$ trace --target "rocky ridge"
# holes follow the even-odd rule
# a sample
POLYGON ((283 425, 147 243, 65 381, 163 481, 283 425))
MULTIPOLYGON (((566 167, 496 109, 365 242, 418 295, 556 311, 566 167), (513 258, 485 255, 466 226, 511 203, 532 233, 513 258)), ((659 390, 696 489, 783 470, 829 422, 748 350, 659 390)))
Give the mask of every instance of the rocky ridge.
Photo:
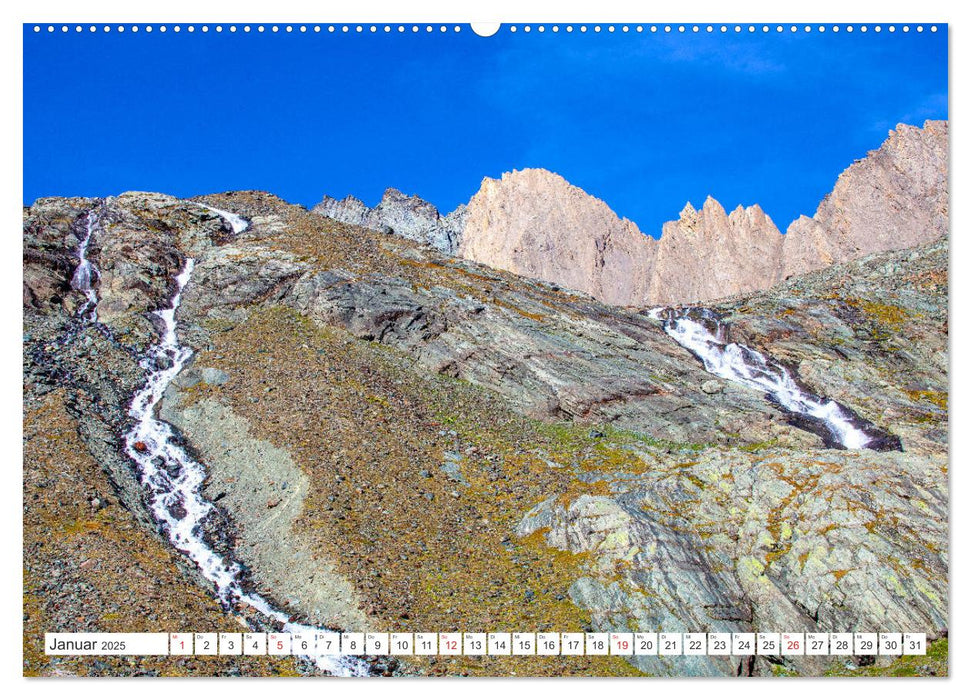
POLYGON ((714 198, 709 196, 700 210, 695 210, 689 202, 683 209, 677 221, 667 222, 657 243, 655 260, 649 288, 643 296, 630 298, 627 303, 644 304, 671 304, 700 302, 769 287, 778 281, 781 235, 770 217, 757 204, 744 209, 741 205, 728 214, 714 198))
POLYGON ((388 188, 379 203, 373 208, 369 208, 359 199, 351 195, 339 200, 326 196, 313 208, 314 212, 341 222, 385 233, 392 233, 413 241, 426 244, 446 254, 453 254, 458 250, 461 234, 465 226, 465 209, 462 205, 446 216, 442 216, 434 206, 414 195, 408 196, 393 188, 388 188))
POLYGON ((931 242, 948 234, 949 199, 948 190, 949 134, 947 121, 927 121, 922 128, 901 124, 890 135, 880 148, 855 162, 840 175, 832 192, 824 198, 813 217, 800 217, 788 228, 782 248, 782 276, 786 278, 835 263, 851 260, 873 252, 907 248, 931 242))
POLYGON ((948 122, 927 121, 923 128, 900 124, 879 147, 844 171, 813 217, 802 216, 791 224, 784 236, 758 204, 728 212, 710 196, 699 210, 687 203, 677 220, 665 223, 658 240, 643 234, 634 223, 618 217, 606 204, 548 170, 530 168, 503 174, 499 179, 486 178, 470 202, 444 218, 428 202, 390 190, 374 210, 352 197, 339 201, 326 197, 313 211, 340 221, 399 235, 479 263, 583 291, 608 304, 631 305, 695 303, 768 288, 789 277, 877 252, 901 249, 930 242, 948 233, 948 122))

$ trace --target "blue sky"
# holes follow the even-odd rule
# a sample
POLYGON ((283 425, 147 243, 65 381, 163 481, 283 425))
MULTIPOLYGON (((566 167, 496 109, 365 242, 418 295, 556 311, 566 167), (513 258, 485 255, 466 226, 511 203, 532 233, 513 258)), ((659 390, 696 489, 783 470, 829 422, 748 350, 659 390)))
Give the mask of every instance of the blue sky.
POLYGON ((759 202, 782 229, 800 213, 811 214, 845 167, 879 145, 896 124, 947 118, 947 29, 935 32, 690 33, 501 32, 490 38, 477 37, 466 26, 461 33, 218 33, 46 33, 24 28, 24 202, 48 195, 103 196, 137 188, 183 196, 242 189, 262 189, 309 207, 323 196, 354 194, 373 206, 388 186, 419 195, 446 211, 474 195, 483 177, 525 167, 546 167, 600 198, 652 236, 690 200, 699 206, 710 193, 728 209, 759 202))

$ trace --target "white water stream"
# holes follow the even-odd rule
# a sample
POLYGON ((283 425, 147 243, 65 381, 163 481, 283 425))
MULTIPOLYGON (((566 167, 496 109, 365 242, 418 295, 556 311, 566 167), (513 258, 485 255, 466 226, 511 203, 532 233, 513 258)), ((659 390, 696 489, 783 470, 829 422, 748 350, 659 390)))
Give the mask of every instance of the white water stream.
POLYGON ((85 304, 77 310, 80 316, 92 322, 97 322, 97 295, 93 287, 93 283, 98 277, 98 269, 87 259, 87 253, 93 232, 97 229, 98 221, 95 212, 91 209, 86 218, 86 233, 83 239, 79 242, 78 251, 79 264, 75 270, 71 280, 71 288, 84 293, 86 300, 85 304))
POLYGON ((238 234, 244 231, 248 228, 249 224, 245 219, 233 213, 216 208, 200 202, 191 202, 218 215, 223 218, 229 223, 233 230, 234 234, 238 234))
MULTIPOLYGON (((204 497, 202 490, 206 476, 205 467, 191 458, 179 444, 172 426, 156 418, 157 407, 166 389, 192 356, 192 350, 178 343, 176 316, 184 289, 192 275, 195 260, 187 259, 183 269, 176 278, 176 290, 169 307, 153 312, 161 323, 161 337, 139 364, 149 373, 144 385, 134 396, 128 412, 135 424, 125 436, 125 450, 138 466, 142 482, 147 489, 149 506, 174 546, 197 565, 201 574, 214 584, 217 597, 229 608, 236 603, 246 603, 267 617, 281 623, 284 632, 310 634, 327 630, 290 622, 289 616, 275 608, 261 596, 243 591, 241 579, 242 569, 239 563, 215 552, 203 538, 203 522, 214 514, 215 506, 204 497)), ((80 263, 71 285, 86 294, 90 308, 88 318, 95 321, 97 298, 91 287, 93 266, 86 259, 87 245, 97 222, 92 211, 88 218, 88 235, 79 247, 80 263)), ((367 676, 369 668, 364 661, 355 657, 333 656, 317 656, 312 659, 320 670, 338 676, 367 676)), ((245 229, 249 223, 236 215, 200 205, 225 217, 237 234, 245 229)))
POLYGON ((649 316, 664 321, 665 332, 702 361, 707 371, 721 378, 765 391, 790 412, 813 417, 824 422, 838 442, 848 449, 865 448, 872 438, 853 424, 852 419, 836 402, 823 400, 802 390, 784 367, 768 360, 760 353, 743 345, 726 342, 724 326, 713 312, 706 309, 693 309, 715 325, 716 330, 713 334, 706 325, 688 316, 686 312, 662 308, 650 310, 649 316))

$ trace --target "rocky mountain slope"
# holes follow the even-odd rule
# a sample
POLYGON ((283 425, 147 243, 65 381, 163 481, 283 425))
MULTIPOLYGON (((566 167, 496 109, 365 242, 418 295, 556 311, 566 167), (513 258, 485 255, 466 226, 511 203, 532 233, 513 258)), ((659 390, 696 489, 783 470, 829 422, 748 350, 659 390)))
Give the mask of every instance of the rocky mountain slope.
MULTIPOLYGON (((99 630, 118 624, 168 632, 203 614, 212 626, 274 629, 284 623, 237 598, 219 603, 212 582, 170 544, 125 442, 133 422, 128 405, 149 371, 141 364, 165 328, 155 311, 170 308, 188 257, 195 261, 174 316, 179 340, 193 357, 166 389, 158 413, 206 473, 200 495, 213 506, 201 533, 214 552, 241 564, 241 586, 274 606, 291 624, 390 631, 465 630, 913 630, 944 638, 948 628, 947 240, 862 259, 791 279, 773 290, 730 297, 714 307, 728 338, 779 362, 803 388, 836 401, 871 433, 894 437, 866 449, 833 449, 824 432, 749 385, 717 378, 671 337, 658 311, 606 305, 586 295, 444 254, 433 247, 321 216, 261 192, 235 192, 189 201, 158 194, 130 193, 105 199, 47 198, 24 210, 24 410, 25 614, 25 648, 32 673, 321 673, 305 659, 282 666, 270 658, 189 668, 137 659, 126 670, 38 656, 34 630, 99 630), (129 591, 118 580, 143 577, 160 605, 134 623, 120 608, 129 591), (87 232, 98 318, 83 312, 89 297, 71 284, 87 232), (71 461, 48 447, 54 434, 73 441, 71 461), (243 231, 202 203, 245 218, 243 231), (105 603, 84 608, 92 591, 105 603)), ((836 658, 427 657, 366 659, 370 672, 439 675, 816 674, 833 670, 836 658)), ((759 228, 758 211, 734 213, 736 228, 759 228)))
POLYGON ((499 179, 486 178, 470 201, 445 218, 418 197, 406 197, 391 189, 373 211, 351 196, 339 202, 327 197, 313 210, 337 220, 385 232, 390 231, 479 263, 583 291, 604 302, 625 306, 700 302, 765 289, 789 277, 877 252, 900 249, 930 242, 946 234, 948 217, 948 122, 928 120, 922 128, 899 124, 882 146, 846 169, 812 218, 804 216, 791 223, 784 237, 769 216, 757 205, 727 212, 710 196, 699 211, 688 202, 678 220, 665 223, 658 240, 643 234, 633 222, 617 217, 606 204, 545 169, 528 169, 506 173, 499 179))

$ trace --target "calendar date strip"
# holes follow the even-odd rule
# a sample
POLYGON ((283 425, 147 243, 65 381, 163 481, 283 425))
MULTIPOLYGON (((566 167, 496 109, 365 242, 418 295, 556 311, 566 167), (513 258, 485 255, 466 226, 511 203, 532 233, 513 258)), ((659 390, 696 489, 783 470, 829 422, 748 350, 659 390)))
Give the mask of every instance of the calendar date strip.
POLYGON ((184 655, 207 656, 315 656, 340 655, 441 656, 456 655, 479 656, 543 656, 596 655, 631 656, 645 655, 676 656, 706 655, 711 656, 881 656, 926 655, 927 633, 768 633, 634 633, 616 632, 606 633, 502 632, 480 633, 443 632, 439 633, 322 632, 308 633, 186 633, 46 633, 44 647, 45 654, 53 656, 170 656, 184 655))

